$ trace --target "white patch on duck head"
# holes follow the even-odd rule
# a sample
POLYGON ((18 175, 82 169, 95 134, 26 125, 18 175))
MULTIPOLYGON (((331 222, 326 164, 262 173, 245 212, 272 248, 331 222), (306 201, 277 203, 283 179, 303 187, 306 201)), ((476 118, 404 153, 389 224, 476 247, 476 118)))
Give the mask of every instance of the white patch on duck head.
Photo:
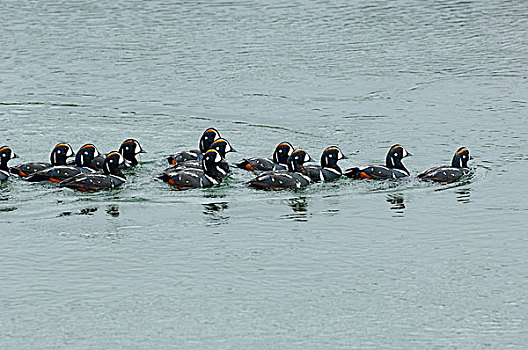
POLYGON ((69 144, 65 145, 67 146, 66 157, 70 157, 74 155, 74 152, 72 148, 69 144))
POLYGON ((232 151, 233 149, 230 144, 229 142, 225 141, 226 145, 226 147, 225 152, 227 153, 232 151))
POLYGON ((142 152, 142 149, 139 143, 139 142, 134 140, 135 148, 135 154, 138 154, 142 152))
POLYGON ((216 154, 215 159, 215 163, 218 163, 222 161, 222 159, 221 155, 217 152, 215 152, 216 154))

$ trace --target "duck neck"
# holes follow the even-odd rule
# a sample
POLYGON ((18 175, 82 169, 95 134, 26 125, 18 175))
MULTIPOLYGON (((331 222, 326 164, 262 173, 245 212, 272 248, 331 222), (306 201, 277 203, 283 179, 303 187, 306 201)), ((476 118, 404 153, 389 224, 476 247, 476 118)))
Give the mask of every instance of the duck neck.
POLYGON ((464 161, 464 159, 459 155, 454 154, 456 155, 453 157, 451 165, 455 168, 468 168, 467 161, 468 160, 464 161))
POLYGON ((213 163, 215 164, 208 164, 205 162, 203 162, 202 165, 203 170, 205 174, 213 178, 217 179, 222 178, 222 173, 217 169, 218 165, 219 164, 213 163))
POLYGON ((292 172, 301 172, 303 169, 303 164, 298 162, 292 161, 291 160, 288 164, 288 170, 292 172))
POLYGON ((335 158, 331 158, 323 157, 321 160, 321 167, 324 168, 328 168, 333 169, 339 172, 340 173, 342 173, 342 171, 340 167, 338 166, 337 161, 335 158))
POLYGON ((405 166, 403 164, 401 159, 399 158, 391 157, 387 157, 386 162, 386 167, 388 168, 402 170, 406 172, 407 173, 409 173, 405 166))
MULTIPOLYGON (((7 163, 9 159, 4 159, 4 158, 3 156, 0 160, 0 170, 7 171, 8 171, 8 168, 7 163)), ((5 158, 7 158, 6 156, 5 158)))
POLYGON ((65 165, 67 164, 65 156, 61 154, 53 153, 51 157, 50 158, 51 164, 54 166, 60 166, 65 165))

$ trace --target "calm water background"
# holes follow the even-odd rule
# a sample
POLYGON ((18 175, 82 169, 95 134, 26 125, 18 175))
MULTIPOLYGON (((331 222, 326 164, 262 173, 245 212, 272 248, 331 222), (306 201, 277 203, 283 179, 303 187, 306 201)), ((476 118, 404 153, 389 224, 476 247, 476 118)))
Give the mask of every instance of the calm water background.
POLYGON ((82 194, 48 185, 24 183, 13 178, 0 186, 0 344, 1 349, 184 348, 211 349, 285 348, 292 349, 524 348, 528 342, 527 320, 528 260, 527 123, 528 1, 431 2, 382 1, 341 4, 323 2, 255 1, 194 3, 157 1, 8 1, 0 1, 0 143, 12 146, 23 162, 48 159, 52 145, 65 140, 76 148, 90 141, 106 152, 117 148, 124 138, 136 137, 148 151, 124 188, 112 192, 82 194), (412 174, 434 165, 449 163, 455 148, 467 145, 475 158, 471 179, 449 186, 420 183, 413 178, 392 184, 344 180, 331 184, 316 184, 300 192, 262 193, 242 186, 252 175, 237 169, 221 188, 177 192, 152 177, 165 166, 164 155, 197 145, 201 132, 212 125, 240 152, 227 156, 231 162, 247 156, 269 156, 277 143, 286 139, 318 159, 323 148, 335 144, 351 157, 342 167, 382 162, 390 145, 400 143, 416 155, 405 162, 412 174))

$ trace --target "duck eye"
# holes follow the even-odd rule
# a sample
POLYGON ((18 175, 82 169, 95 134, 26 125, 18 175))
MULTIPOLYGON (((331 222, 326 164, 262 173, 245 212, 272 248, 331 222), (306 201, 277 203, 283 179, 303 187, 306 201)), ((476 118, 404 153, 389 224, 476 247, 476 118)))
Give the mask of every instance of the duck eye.
POLYGON ((84 154, 87 155, 88 155, 88 151, 85 151, 84 154))
POLYGON ((327 157, 332 158, 334 156, 331 154, 327 157))
POLYGON ((397 157, 398 155, 398 153, 393 154, 397 157))
POLYGON ((277 152, 282 153, 284 151, 281 149, 277 152))
POLYGON ((113 163, 113 159, 110 159, 109 162, 112 163, 113 163))
POLYGON ((5 152, 3 155, 2 153, 2 157, 6 157, 6 156, 5 152))

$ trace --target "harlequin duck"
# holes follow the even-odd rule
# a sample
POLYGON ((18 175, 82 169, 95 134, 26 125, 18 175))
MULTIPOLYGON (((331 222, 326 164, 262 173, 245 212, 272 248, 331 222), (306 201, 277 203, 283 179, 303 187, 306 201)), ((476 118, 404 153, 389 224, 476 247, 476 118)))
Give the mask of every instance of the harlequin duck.
MULTIPOLYGON (((223 138, 219 138, 211 144, 210 149, 214 149, 219 152, 223 159, 218 168, 224 171, 224 177, 229 171, 229 164, 225 158, 227 153, 232 152, 237 152, 230 144, 227 140, 223 138)), ((178 171, 184 168, 191 168, 202 169, 201 161, 197 160, 190 160, 181 162, 174 166, 169 168, 165 169, 164 173, 178 171)))
POLYGON ((99 156, 100 154, 97 149, 93 144, 86 144, 80 148, 76 155, 75 165, 59 165, 44 169, 33 174, 26 178, 27 181, 32 182, 49 181, 54 183, 58 183, 64 180, 82 173, 93 173, 96 171, 89 167, 92 163, 93 159, 99 156))
POLYGON ((454 182, 458 180, 463 176, 469 174, 470 171, 468 165, 468 161, 472 159, 470 155, 469 150, 465 147, 460 147, 455 153, 452 161, 451 166, 444 166, 434 167, 426 170, 417 176, 424 181, 431 181, 443 183, 449 183, 454 182))
POLYGON ((267 172, 261 174, 254 179, 246 183, 251 187, 263 190, 275 190, 296 189, 307 186, 311 181, 310 177, 305 174, 304 162, 312 161, 311 157, 302 149, 296 149, 289 157, 287 162, 288 164, 288 170, 283 170, 267 172))
POLYGON ((190 168, 185 168, 179 171, 172 173, 166 177, 165 181, 171 185, 181 190, 196 188, 204 188, 218 185, 222 182, 223 172, 219 166, 223 159, 219 152, 214 149, 210 149, 203 154, 202 161, 202 169, 190 168))
POLYGON ((14 153, 10 147, 6 146, 2 146, 0 149, 0 181, 2 181, 7 180, 10 175, 9 173, 9 169, 7 165, 7 164, 11 159, 18 158, 18 156, 14 153))
POLYGON ((125 160, 122 154, 115 152, 110 152, 105 158, 103 169, 103 174, 98 173, 80 174, 65 180, 58 184, 62 187, 66 187, 83 191, 91 191, 106 190, 121 186, 126 182, 126 178, 119 169, 124 166, 125 160))
POLYGON ((219 133, 215 128, 209 128, 204 131, 200 139, 199 144, 199 150, 195 150, 183 151, 178 153, 174 155, 169 156, 167 159, 170 165, 176 165, 182 162, 192 160, 199 160, 201 155, 207 151, 210 147, 213 142, 221 137, 219 133))
POLYGON ((409 176, 409 172, 402 163, 402 159, 408 156, 412 156, 412 154, 408 152, 400 145, 396 144, 390 148, 386 158, 386 166, 374 165, 356 168, 352 168, 347 170, 344 175, 351 178, 362 178, 380 180, 395 179, 409 176))
POLYGON ((54 148, 51 153, 50 158, 51 163, 42 163, 36 162, 21 164, 10 168, 11 173, 18 175, 22 178, 26 178, 36 172, 48 168, 52 166, 62 165, 66 165, 67 159, 68 158, 75 155, 70 145, 63 143, 58 143, 54 148))
POLYGON ((255 158, 243 159, 241 162, 234 165, 239 168, 244 169, 255 172, 256 171, 263 171, 288 170, 287 160, 294 150, 293 146, 287 142, 282 142, 278 144, 272 156, 272 160, 265 158, 255 158))
POLYGON ((337 162, 342 159, 348 159, 343 154, 339 148, 335 146, 332 146, 325 149, 322 154, 321 159, 321 165, 308 165, 304 166, 306 174, 310 177, 312 182, 325 181, 333 181, 338 179, 342 175, 342 171, 337 162))
MULTIPOLYGON (((124 167, 125 168, 133 167, 139 164, 138 163, 136 156, 141 153, 146 153, 146 151, 142 148, 137 140, 133 139, 128 139, 123 141, 119 149, 119 153, 123 155, 123 156, 126 161, 124 167)), ((105 158, 105 155, 101 154, 93 160, 89 167, 98 170, 102 170, 105 158)))

